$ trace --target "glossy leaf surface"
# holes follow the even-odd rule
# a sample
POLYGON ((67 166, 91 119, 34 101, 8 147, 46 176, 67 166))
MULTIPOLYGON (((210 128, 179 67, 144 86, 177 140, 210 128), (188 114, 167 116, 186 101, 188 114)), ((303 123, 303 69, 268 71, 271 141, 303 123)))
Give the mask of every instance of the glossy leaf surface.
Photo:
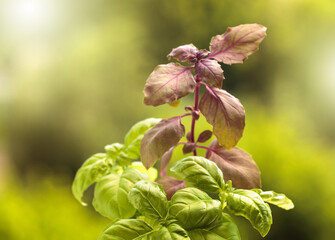
POLYGON ((187 233, 182 227, 175 223, 173 223, 166 226, 162 226, 159 230, 153 233, 148 236, 148 239, 153 240, 157 239, 168 240, 190 240, 187 233))
POLYGON ((180 98, 185 96, 194 91, 196 83, 190 71, 190 67, 186 67, 181 65, 177 63, 169 63, 169 64, 157 66, 148 78, 144 88, 144 103, 147 105, 157 106, 166 103, 171 103, 180 98))
POLYGON ((210 53, 209 57, 222 62, 226 64, 243 63, 247 58, 251 54, 257 51, 260 43, 266 35, 266 29, 264 26, 257 24, 246 24, 228 28, 224 34, 213 37, 210 44, 210 53))
POLYGON ((176 145, 179 141, 185 134, 185 128, 181 121, 181 117, 175 117, 171 118, 162 120, 154 126, 154 127, 147 131, 141 143, 141 159, 143 164, 147 169, 153 166, 157 160, 161 158, 165 152, 166 152, 172 147, 176 145))
POLYGON ((139 122, 134 125, 125 136, 125 151, 130 158, 134 159, 138 159, 140 156, 140 144, 144 136, 145 132, 157 124, 161 119, 155 118, 150 118, 139 122))
POLYGON ((227 201, 227 206, 230 211, 236 215, 242 216, 249 220, 253 227, 258 230, 260 234, 264 237, 269 231, 272 223, 272 216, 270 207, 266 204, 258 194, 252 191, 248 190, 235 190, 228 194, 227 201))
POLYGON ((143 220, 135 219, 123 219, 125 220, 120 220, 115 223, 106 229, 102 234, 99 239, 100 240, 133 240, 148 239, 145 237, 154 231, 152 227, 144 221, 143 220))
POLYGON ((133 206, 143 215, 152 219, 163 219, 166 217, 168 209, 168 201, 161 185, 151 181, 146 180, 136 183, 129 193, 128 197, 133 206))
POLYGON ((251 190, 259 194, 260 196, 264 201, 277 206, 286 210, 289 210, 294 208, 294 205, 291 199, 289 199, 286 195, 281 193, 277 193, 273 191, 263 191, 260 189, 253 189, 251 190))
POLYGON ((216 200, 211 199, 206 193, 198 189, 194 188, 186 188, 181 190, 177 191, 171 199, 171 205, 170 209, 169 214, 176 218, 180 224, 184 229, 189 230, 196 228, 203 228, 215 223, 220 219, 221 211, 220 202, 216 200))
POLYGON ((166 193, 168 201, 169 200, 170 200, 175 193, 176 192, 181 189, 185 188, 185 181, 179 180, 173 177, 169 176, 163 176, 156 181, 156 182, 162 185, 165 193, 166 193))
POLYGON ((223 189, 224 185, 223 176, 221 171, 215 163, 209 160, 199 156, 191 156, 178 161, 171 169, 171 171, 175 172, 182 180, 186 180, 186 185, 189 186, 196 187, 209 192, 220 192, 220 189, 223 189))
POLYGON ((135 183, 141 180, 149 178, 145 175, 136 170, 131 168, 127 168, 120 177, 118 174, 111 174, 105 177, 100 181, 96 184, 94 194, 93 205, 96 211, 100 213, 100 214, 113 220, 128 218, 132 217, 135 214, 136 210, 128 200, 128 194, 131 189, 135 183))
POLYGON ((229 215, 225 213, 222 213, 222 216, 220 220, 215 224, 206 228, 202 228, 194 229, 188 232, 191 239, 194 240, 241 240, 241 239, 238 228, 229 215))
POLYGON ((72 189, 73 194, 75 197, 81 204, 86 205, 82 200, 83 193, 93 183, 98 181, 106 175, 110 173, 111 169, 111 159, 105 153, 99 153, 92 156, 84 162, 80 169, 77 172, 75 178, 73 182, 72 189))
POLYGON ((260 188, 261 185, 260 172, 257 165, 254 161, 250 155, 243 150, 239 148, 235 147, 229 150, 227 150, 223 147, 218 144, 217 139, 208 147, 214 151, 207 151, 206 158, 216 163, 218 167, 222 170, 224 177, 225 181, 231 180, 233 187, 245 189, 260 188))
POLYGON ((219 63, 215 60, 203 59, 195 64, 195 74, 201 79, 199 80, 206 81, 206 82, 219 88, 222 88, 222 86, 224 78, 223 71, 219 63))
POLYGON ((235 146, 242 136, 245 124, 245 112, 243 107, 239 100, 225 91, 214 87, 206 86, 206 92, 202 97, 200 101, 199 106, 201 112, 205 117, 208 123, 213 126, 213 134, 218 138, 219 144, 229 149, 235 146))
POLYGON ((170 58, 175 58, 177 60, 181 62, 192 62, 196 57, 196 55, 199 50, 192 44, 186 44, 173 49, 167 56, 170 61, 172 59, 170 58))

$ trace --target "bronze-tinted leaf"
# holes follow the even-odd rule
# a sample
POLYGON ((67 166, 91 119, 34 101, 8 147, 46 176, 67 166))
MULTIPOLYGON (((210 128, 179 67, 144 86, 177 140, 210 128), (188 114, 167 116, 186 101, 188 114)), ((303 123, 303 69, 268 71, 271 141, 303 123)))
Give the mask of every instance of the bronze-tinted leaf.
POLYGON ((171 147, 167 152, 165 152, 161 158, 160 167, 160 174, 161 176, 165 176, 166 175, 167 167, 171 159, 175 146, 171 147))
POLYGON ((179 61, 184 62, 192 62, 192 60, 196 60, 196 55, 199 50, 192 44, 186 44, 188 45, 183 45, 173 49, 169 54, 168 56, 167 56, 170 61, 172 57, 179 61))
POLYGON ((194 91, 196 83, 190 71, 191 67, 186 67, 181 65, 177 63, 168 63, 170 64, 161 65, 157 66, 148 78, 144 88, 144 104, 149 105, 157 106, 166 103, 171 103, 188 94, 194 91))
POLYGON ((266 35, 266 27, 258 24, 245 24, 234 27, 228 28, 224 34, 213 37, 210 44, 210 53, 208 58, 212 58, 222 62, 226 64, 243 63, 243 61, 247 59, 247 57, 258 50, 260 42, 263 40, 266 35))
POLYGON ((245 124, 245 112, 243 107, 239 100, 222 89, 218 89, 214 87, 206 86, 206 92, 202 97, 200 101, 199 106, 201 112, 205 117, 208 123, 210 123, 213 127, 213 133, 218 138, 219 144, 223 146, 227 149, 234 147, 242 136, 245 124))
POLYGON ((207 82, 210 84, 215 86, 219 88, 222 88, 223 80, 224 80, 223 71, 219 63, 214 60, 204 59, 195 64, 195 74, 197 74, 201 81, 202 80, 207 82))
POLYGON ((203 143, 210 139, 212 136, 212 131, 208 130, 204 130, 206 131, 201 132, 198 137, 197 142, 203 143))
POLYGON ((179 141, 185 134, 185 128, 181 121, 181 116, 171 118, 162 120, 149 130, 145 134, 143 139, 141 143, 141 150, 140 148, 141 155, 141 159, 143 164, 147 169, 153 166, 157 160, 161 158, 165 152, 167 152, 171 147, 176 145, 179 141))
POLYGON ((179 180, 173 177, 169 176, 164 176, 162 177, 156 181, 158 183, 162 185, 167 196, 167 199, 170 200, 172 196, 173 196, 175 192, 186 187, 185 185, 185 181, 179 180))
POLYGON ((184 144, 183 149, 182 149, 184 154, 186 154, 190 153, 196 149, 196 143, 192 142, 188 142, 184 144))
POLYGON ((261 184, 260 176, 260 172, 257 165, 254 161, 250 155, 241 149, 235 147, 230 150, 227 150, 223 147, 218 144, 217 140, 214 140, 210 146, 213 151, 207 151, 206 158, 211 160, 216 163, 223 173, 224 179, 225 181, 232 180, 233 187, 241 189, 245 189, 260 188, 261 184))

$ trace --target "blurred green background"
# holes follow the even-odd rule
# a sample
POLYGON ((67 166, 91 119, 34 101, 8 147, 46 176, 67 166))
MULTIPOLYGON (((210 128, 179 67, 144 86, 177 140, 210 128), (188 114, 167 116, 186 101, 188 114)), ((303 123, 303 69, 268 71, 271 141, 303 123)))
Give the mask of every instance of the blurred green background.
MULTIPOLYGON (((96 239, 109 221, 96 213, 90 207, 85 208, 75 201, 71 194, 71 182, 76 171, 85 159, 94 153, 103 151, 105 145, 115 142, 122 142, 124 135, 135 122, 150 117, 169 117, 183 112, 183 106, 190 103, 192 96, 183 101, 180 107, 176 109, 166 106, 154 108, 142 105, 142 89, 146 79, 156 65, 167 62, 166 56, 172 48, 183 44, 192 43, 199 48, 207 48, 212 36, 224 33, 227 27, 247 23, 258 23, 268 27, 268 35, 261 45, 260 51, 251 56, 243 65, 223 66, 225 74, 224 88, 240 99, 246 110, 246 130, 239 146, 251 153, 262 171, 263 189, 286 193, 294 201, 296 209, 286 212, 273 207, 274 225, 266 239, 277 240, 289 239, 320 240, 329 240, 335 237, 335 64, 335 1, 331 0, 206 0, 144 0, 140 1, 100 0, 0 0, 0 240, 82 239, 96 239)), ((245 220, 236 218, 240 224, 242 240, 262 239, 245 220)), ((209 127, 202 121, 199 125, 203 129, 209 127)))

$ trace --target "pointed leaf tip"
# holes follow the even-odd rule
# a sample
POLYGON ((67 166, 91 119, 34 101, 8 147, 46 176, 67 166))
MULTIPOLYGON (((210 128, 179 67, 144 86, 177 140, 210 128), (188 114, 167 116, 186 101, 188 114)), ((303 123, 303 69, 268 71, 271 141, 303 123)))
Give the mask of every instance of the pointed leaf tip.
POLYGON ((224 34, 213 37, 210 44, 210 53, 209 57, 222 62, 226 64, 243 63, 243 61, 247 59, 247 57, 258 50, 259 45, 266 35, 266 27, 258 24, 246 24, 228 28, 224 34))

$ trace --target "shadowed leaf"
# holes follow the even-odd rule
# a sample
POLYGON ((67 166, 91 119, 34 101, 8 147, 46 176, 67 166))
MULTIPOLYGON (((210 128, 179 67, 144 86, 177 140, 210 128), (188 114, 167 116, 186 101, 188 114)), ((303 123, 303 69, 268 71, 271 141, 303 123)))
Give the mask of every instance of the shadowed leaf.
POLYGON ((198 137, 197 142, 203 143, 210 139, 211 138, 213 133, 211 132, 213 131, 208 130, 204 130, 206 131, 201 132, 198 137))
POLYGON ((245 124, 245 112, 243 107, 239 100, 222 89, 218 89, 214 87, 206 86, 206 92, 202 97, 200 101, 199 106, 201 112, 205 117, 208 123, 210 123, 213 127, 213 133, 218 138, 219 144, 223 146, 228 149, 234 147, 242 136, 245 124))
POLYGON ((175 148, 175 146, 171 147, 167 152, 165 152, 161 158, 160 169, 160 174, 161 176, 165 176, 166 174, 167 169, 166 169, 171 159, 173 152, 173 151, 175 148))
POLYGON ((195 64, 195 74, 197 74, 200 79, 201 80, 206 81, 206 82, 219 88, 222 88, 222 84, 224 79, 223 71, 219 63, 214 60, 204 59, 195 64))
POLYGON ((210 146, 213 151, 207 151, 206 158, 211 160, 216 163, 223 173, 225 181, 231 180, 233 187, 245 189, 260 188, 261 183, 260 176, 260 172, 257 165, 249 154, 242 150, 236 147, 230 150, 226 150, 223 146, 218 145, 217 140, 214 140, 210 146))
POLYGON ((191 67, 185 67, 177 63, 169 63, 169 64, 157 66, 148 78, 144 88, 144 104, 149 105, 157 106, 166 103, 171 103, 180 98, 185 96, 194 91, 196 83, 190 71, 191 67))
POLYGON ((153 166, 157 160, 161 158, 165 152, 166 152, 172 147, 176 145, 179 141, 185 134, 185 128, 181 121, 181 117, 175 117, 171 118, 162 120, 154 126, 154 127, 147 131, 141 143, 141 159, 143 164, 147 169, 153 166))
POLYGON ((218 61, 220 61, 226 64, 243 63, 243 61, 247 59, 247 57, 258 50, 260 42, 263 40, 266 35, 266 27, 258 24, 245 24, 234 27, 228 28, 224 34, 213 37, 210 44, 210 54, 207 58, 212 58, 218 61))
POLYGON ((173 177, 169 176, 163 176, 156 181, 156 182, 162 185, 167 196, 167 199, 170 200, 171 198, 177 191, 186 187, 185 185, 185 181, 179 180, 173 177))

